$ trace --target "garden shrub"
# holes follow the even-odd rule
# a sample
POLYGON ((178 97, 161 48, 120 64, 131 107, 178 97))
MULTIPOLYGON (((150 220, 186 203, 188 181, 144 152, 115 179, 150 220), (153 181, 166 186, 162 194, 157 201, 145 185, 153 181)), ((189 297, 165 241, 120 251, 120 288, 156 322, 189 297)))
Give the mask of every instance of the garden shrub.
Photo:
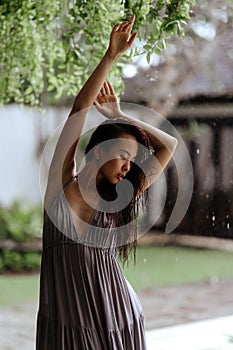
POLYGON ((23 269, 23 258, 21 252, 16 251, 12 250, 6 250, 8 249, 4 250, 3 249, 2 256, 3 256, 4 268, 8 270, 19 271, 23 269))
POLYGON ((41 257, 41 247, 42 219, 42 212, 41 208, 42 207, 22 204, 18 201, 14 201, 11 206, 7 207, 0 206, 0 272, 13 271, 34 271, 39 269, 41 257), (27 243, 27 249, 25 248, 27 243))
POLYGON ((37 252, 26 252, 24 255, 24 269, 27 270, 38 270, 38 269, 40 266, 41 258, 41 254, 40 254, 37 252))
POLYGON ((5 239, 12 239, 18 242, 25 242, 31 239, 41 237, 42 225, 42 214, 41 207, 37 206, 28 205, 22 204, 18 201, 14 201, 10 207, 0 207, 0 240, 5 239))

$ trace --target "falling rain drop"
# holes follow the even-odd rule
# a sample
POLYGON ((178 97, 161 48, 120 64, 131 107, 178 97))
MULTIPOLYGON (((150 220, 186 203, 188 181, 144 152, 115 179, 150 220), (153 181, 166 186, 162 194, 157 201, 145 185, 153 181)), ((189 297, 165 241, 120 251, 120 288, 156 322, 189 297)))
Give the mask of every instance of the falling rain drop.
POLYGON ((200 152, 199 148, 198 150, 197 148, 196 153, 199 154, 200 152))
POLYGON ((216 224, 215 220, 216 222, 216 217, 214 211, 211 218, 212 220, 212 226, 214 227, 216 224))
POLYGON ((178 257, 177 256, 175 260, 177 261, 175 262, 178 262, 180 261, 180 258, 178 257))

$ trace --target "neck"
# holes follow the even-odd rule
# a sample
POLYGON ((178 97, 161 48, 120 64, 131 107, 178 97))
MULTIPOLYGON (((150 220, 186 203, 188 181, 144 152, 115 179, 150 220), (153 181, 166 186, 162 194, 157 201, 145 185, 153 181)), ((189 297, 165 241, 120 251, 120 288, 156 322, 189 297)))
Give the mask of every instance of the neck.
POLYGON ((79 173, 78 180, 78 181, 81 193, 82 192, 91 194, 92 193, 96 193, 96 185, 101 181, 103 177, 100 173, 98 169, 99 168, 96 162, 97 161, 88 161, 79 173))

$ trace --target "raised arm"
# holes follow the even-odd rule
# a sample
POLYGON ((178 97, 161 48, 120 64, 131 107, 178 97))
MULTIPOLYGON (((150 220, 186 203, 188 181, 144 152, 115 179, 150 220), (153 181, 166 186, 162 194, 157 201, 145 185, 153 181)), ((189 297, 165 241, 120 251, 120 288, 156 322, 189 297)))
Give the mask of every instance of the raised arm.
POLYGON ((75 170, 75 164, 74 160, 75 150, 84 125, 88 108, 92 105, 106 77, 117 58, 131 46, 137 34, 135 31, 132 35, 131 32, 135 18, 134 14, 128 22, 116 24, 111 32, 109 45, 105 54, 98 65, 84 85, 76 97, 71 111, 58 140, 50 168, 45 200, 50 202, 53 197, 72 176, 75 170))
POLYGON ((104 83, 100 91, 94 104, 99 112, 103 114, 107 118, 111 119, 120 118, 131 123, 135 124, 145 131, 149 138, 152 146, 155 151, 155 156, 151 156, 146 162, 143 167, 146 175, 146 181, 143 189, 147 188, 160 174, 164 169, 170 160, 176 148, 178 142, 176 138, 151 125, 127 115, 121 110, 117 97, 112 86, 110 82, 104 82, 104 83))
POLYGON ((105 54, 99 64, 86 82, 83 87, 78 94, 76 98, 72 109, 71 114, 83 109, 88 108, 92 105, 98 94, 112 66, 119 56, 129 48, 132 44, 137 35, 136 31, 131 35, 131 30, 135 20, 134 14, 130 19, 130 21, 115 25, 111 33, 109 46, 105 54))

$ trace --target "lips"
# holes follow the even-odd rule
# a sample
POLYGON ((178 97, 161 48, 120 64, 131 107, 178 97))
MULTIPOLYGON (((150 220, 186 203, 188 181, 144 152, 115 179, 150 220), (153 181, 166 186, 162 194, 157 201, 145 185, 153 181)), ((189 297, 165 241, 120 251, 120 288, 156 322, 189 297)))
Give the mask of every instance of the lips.
POLYGON ((122 181, 124 179, 125 175, 123 174, 118 174, 117 177, 119 180, 120 181, 122 181))

